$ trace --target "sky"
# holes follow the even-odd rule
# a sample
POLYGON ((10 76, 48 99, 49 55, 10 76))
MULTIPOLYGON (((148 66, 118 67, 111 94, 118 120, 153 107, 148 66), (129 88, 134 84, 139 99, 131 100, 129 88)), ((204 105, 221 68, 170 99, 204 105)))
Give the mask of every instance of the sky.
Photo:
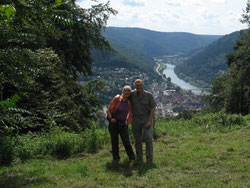
MULTIPOLYGON (((247 28, 247 25, 240 22, 243 12, 246 8, 247 0, 110 0, 110 7, 118 11, 118 14, 109 18, 107 26, 122 27, 137 27, 163 32, 187 32, 195 34, 223 35, 232 33, 232 32, 247 28)), ((107 3, 109 0, 99 0, 95 2, 91 0, 77 0, 78 4, 83 8, 89 8, 93 5, 100 3, 107 3)))

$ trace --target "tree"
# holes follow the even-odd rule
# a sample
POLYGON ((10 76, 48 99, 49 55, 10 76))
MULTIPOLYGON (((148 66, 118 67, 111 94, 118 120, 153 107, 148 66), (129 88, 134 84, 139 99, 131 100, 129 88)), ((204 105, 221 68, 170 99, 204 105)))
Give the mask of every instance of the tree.
MULTIPOLYGON (((52 126, 66 126, 75 131, 80 131, 89 126, 91 120, 96 119, 96 113, 101 107, 99 102, 93 91, 92 82, 83 86, 76 83, 76 78, 79 73, 86 74, 91 74, 91 52, 93 48, 99 49, 102 53, 110 49, 108 42, 103 38, 101 33, 110 14, 116 14, 116 11, 109 7, 109 3, 96 5, 89 9, 84 9, 77 6, 74 0, 28 0, 24 1, 18 0, 10 0, 8 1, 1 1, 0 8, 0 104, 8 100, 17 93, 25 92, 27 94, 18 102, 15 111, 8 109, 0 112, 1 117, 0 128, 9 127, 22 132, 32 130, 34 131, 47 129, 52 126)), ((98 87, 102 85, 98 80, 97 84, 93 84, 98 87)))
MULTIPOLYGON (((237 113, 246 114, 250 113, 250 76, 249 78, 250 72, 250 31, 248 27, 248 31, 242 32, 242 38, 238 41, 234 47, 234 52, 228 55, 227 54, 228 73, 222 77, 215 79, 212 84, 212 94, 208 98, 208 102, 213 106, 215 110, 220 110, 223 108, 230 113, 237 113)), ((242 23, 247 23, 250 28, 250 0, 248 0, 246 9, 243 15, 242 23)))

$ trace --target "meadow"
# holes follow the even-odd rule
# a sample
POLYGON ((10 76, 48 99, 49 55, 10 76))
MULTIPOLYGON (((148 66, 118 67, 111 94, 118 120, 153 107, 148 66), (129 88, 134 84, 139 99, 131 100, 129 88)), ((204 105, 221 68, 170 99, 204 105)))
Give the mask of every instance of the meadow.
MULTIPOLYGON (((18 145, 14 149, 15 155, 11 164, 0 167, 0 187, 250 187, 250 116, 228 115, 218 113, 212 114, 198 115, 177 119, 166 118, 164 119, 157 119, 154 126, 154 162, 151 164, 139 164, 129 161, 122 145, 120 145, 121 161, 117 163, 112 162, 112 157, 110 152, 111 146, 107 129, 96 126, 80 134, 70 133, 61 129, 54 129, 49 133, 38 135, 29 135, 18 137, 18 145)), ((135 144, 131 133, 131 138, 132 144, 135 144)))

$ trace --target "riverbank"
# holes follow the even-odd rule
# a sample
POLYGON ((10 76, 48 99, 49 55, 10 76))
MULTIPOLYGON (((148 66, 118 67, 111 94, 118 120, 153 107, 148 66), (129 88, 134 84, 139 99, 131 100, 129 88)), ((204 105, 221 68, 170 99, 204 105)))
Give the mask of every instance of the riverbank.
POLYGON ((203 90, 202 89, 192 85, 187 82, 186 82, 178 77, 175 72, 174 70, 175 66, 175 65, 170 64, 166 64, 167 67, 166 68, 163 72, 166 76, 166 77, 170 77, 171 78, 171 82, 185 90, 191 91, 196 94, 202 94, 203 92, 203 90))
POLYGON ((203 88, 191 83, 194 83, 194 81, 191 82, 187 80, 183 79, 183 77, 180 77, 178 76, 183 74, 179 73, 177 74, 175 71, 175 66, 183 62, 187 57, 177 56, 179 55, 172 57, 160 57, 154 58, 155 62, 157 65, 155 70, 164 80, 171 81, 172 84, 179 87, 184 90, 189 91, 197 95, 205 94, 209 93, 211 89, 209 87, 205 88, 205 85, 200 84, 203 86, 204 86, 203 88), (161 68, 162 69, 165 65, 166 67, 165 69, 160 71, 159 69, 161 68))
POLYGON ((167 81, 166 76, 164 76, 163 72, 166 68, 166 66, 163 67, 162 64, 158 63, 156 63, 157 65, 155 70, 157 74, 161 76, 163 80, 167 81))

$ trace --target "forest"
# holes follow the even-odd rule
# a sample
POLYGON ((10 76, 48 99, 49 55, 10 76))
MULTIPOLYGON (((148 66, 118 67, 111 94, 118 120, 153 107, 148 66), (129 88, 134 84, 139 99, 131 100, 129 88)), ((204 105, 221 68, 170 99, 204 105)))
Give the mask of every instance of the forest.
MULTIPOLYGON (((99 127, 101 105, 94 92, 104 88, 104 81, 96 79, 81 85, 77 81, 79 75, 87 76, 92 74, 93 53, 100 54, 94 58, 101 58, 102 55, 114 53, 110 44, 102 34, 110 15, 116 15, 117 11, 110 7, 109 3, 95 5, 88 9, 81 8, 77 5, 75 0, 25 0, 2 0, 0 4, 0 166, 8 166, 29 160, 50 157, 57 159, 66 159, 76 154, 83 153, 89 155, 109 143, 106 130, 99 127)), ((249 131, 250 95, 250 29, 237 41, 233 52, 226 55, 227 73, 217 78, 212 81, 212 92, 203 98, 210 106, 200 112, 182 112, 179 117, 167 117, 156 120, 156 124, 160 126, 154 132, 155 139, 160 139, 162 144, 169 144, 172 138, 174 143, 181 134, 194 136, 211 131, 214 134, 228 132, 240 129, 249 131), (163 141, 167 131, 170 141, 163 141)), ((250 1, 248 0, 241 22, 250 25, 250 1)), ((136 52, 130 56, 125 56, 131 67, 137 67, 144 66, 134 59, 136 52)), ((5 186, 9 176, 5 169, 1 167, 0 174, 6 179, 0 178, 0 186, 5 186)), ((80 175, 86 177, 87 166, 82 166, 80 175)), ((241 147, 245 158, 249 157, 244 146, 241 147)), ((154 65, 148 64, 145 69, 146 73, 154 65)), ((159 165, 172 165, 160 160, 159 165)), ((139 173, 146 173, 145 169, 139 169, 139 173)), ((150 57, 145 57, 145 61, 151 62, 150 57)), ((229 148, 228 153, 235 150, 229 148)), ((243 182, 248 183, 247 177, 243 182)), ((163 150, 160 144, 158 149, 163 150)), ((134 186, 138 187, 135 180, 134 186)), ((189 166, 185 170, 193 167, 189 166)))
POLYGON ((236 41, 240 39, 240 37, 245 35, 247 31, 241 30, 243 31, 238 31, 224 36, 215 41, 207 46, 199 50, 193 54, 185 61, 183 63, 176 66, 175 71, 180 78, 186 80, 191 78, 194 82, 200 80, 204 82, 205 87, 210 87, 213 80, 217 77, 221 76, 227 72, 227 68, 228 66, 226 62, 226 55, 233 52, 234 50, 233 48, 236 41))

